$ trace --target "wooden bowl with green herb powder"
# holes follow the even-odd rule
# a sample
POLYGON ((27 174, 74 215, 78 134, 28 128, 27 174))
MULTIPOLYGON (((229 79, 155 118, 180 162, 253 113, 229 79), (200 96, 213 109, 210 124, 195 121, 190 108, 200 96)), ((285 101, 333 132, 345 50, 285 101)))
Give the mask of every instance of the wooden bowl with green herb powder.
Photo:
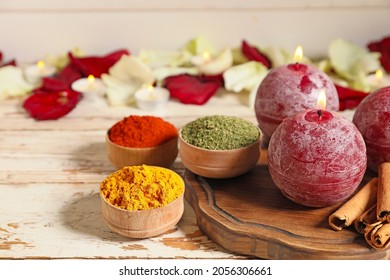
POLYGON ((214 115, 202 117, 188 123, 180 130, 179 137, 179 155, 185 167, 194 173, 209 178, 231 178, 245 173, 254 168, 259 159, 260 153, 260 130, 256 125, 246 120, 234 116, 214 115))

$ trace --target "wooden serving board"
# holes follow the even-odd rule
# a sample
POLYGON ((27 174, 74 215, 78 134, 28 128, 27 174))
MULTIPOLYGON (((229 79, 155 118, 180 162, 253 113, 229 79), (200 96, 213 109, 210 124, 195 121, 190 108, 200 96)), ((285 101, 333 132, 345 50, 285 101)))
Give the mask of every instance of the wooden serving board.
MULTIPOLYGON (((357 233, 353 227, 338 231, 334 231, 328 224, 328 217, 342 204, 324 208, 308 208, 297 204, 284 197, 272 181, 266 163, 266 151, 262 151, 262 156, 257 166, 251 171, 241 176, 229 179, 210 179, 199 176, 185 169, 184 178, 186 182, 185 197, 194 210, 199 228, 212 240, 228 250, 237 253, 267 259, 390 259, 390 250, 380 251, 371 248, 364 239, 363 235, 357 233)), ((376 176, 368 173, 363 180, 362 185, 371 177, 376 176)))

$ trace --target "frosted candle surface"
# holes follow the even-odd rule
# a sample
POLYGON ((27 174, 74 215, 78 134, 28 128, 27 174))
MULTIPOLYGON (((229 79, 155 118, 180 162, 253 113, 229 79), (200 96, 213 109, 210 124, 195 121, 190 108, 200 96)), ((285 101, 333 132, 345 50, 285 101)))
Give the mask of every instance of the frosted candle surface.
POLYGON ((314 207, 322 207, 332 205, 347 198, 356 190, 364 175, 366 168, 366 148, 362 136, 353 123, 337 113, 328 111, 309 110, 285 119, 275 131, 270 141, 268 149, 268 162, 271 175, 275 183, 286 197, 299 204, 314 207))
POLYGON ((258 89, 255 101, 255 107, 256 117, 260 128, 266 136, 271 137, 277 127, 285 117, 292 116, 307 109, 316 108, 319 94, 322 89, 325 89, 327 98, 327 109, 337 111, 339 108, 339 101, 337 91, 334 84, 328 76, 316 67, 299 63, 282 66, 275 68, 269 72, 260 85, 258 89))
POLYGON ((368 166, 371 169, 376 172, 380 163, 390 161, 390 86, 379 89, 368 95, 359 105, 356 110, 353 118, 353 122, 361 132, 366 143, 367 148, 368 166))

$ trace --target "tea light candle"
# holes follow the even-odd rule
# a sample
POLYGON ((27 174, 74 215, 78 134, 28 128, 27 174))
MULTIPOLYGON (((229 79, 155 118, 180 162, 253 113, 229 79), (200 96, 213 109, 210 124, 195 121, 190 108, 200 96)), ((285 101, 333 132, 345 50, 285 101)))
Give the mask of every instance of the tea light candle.
POLYGON ((55 67, 51 65, 46 65, 43 61, 39 61, 35 64, 34 64, 27 66, 24 70, 24 74, 27 81, 32 84, 37 84, 41 82, 42 78, 47 77, 54 75, 56 71, 55 67))
MULTIPOLYGON (((367 166, 366 147, 362 136, 354 124, 346 118, 336 112, 325 110, 325 105, 320 109, 309 109, 287 118, 280 124, 271 137, 268 149, 268 164, 271 176, 276 185, 287 198, 301 205, 312 207, 323 207, 335 204, 349 197, 356 189, 363 178, 367 166)), ((319 104, 324 103, 326 97, 319 98, 319 104)))
POLYGON ((71 88, 75 91, 87 94, 103 94, 105 90, 105 86, 103 82, 100 78, 96 78, 92 75, 90 75, 86 78, 82 78, 77 80, 72 83, 71 88))
POLYGON ((196 55, 191 58, 191 63, 195 66, 199 66, 208 63, 210 61, 211 57, 210 58, 210 53, 206 51, 201 55, 196 55))
POLYGON ((260 84, 255 99, 255 110, 256 116, 259 126, 265 137, 262 141, 267 142, 275 130, 284 118, 294 115, 301 111, 316 107, 316 103, 321 89, 325 89, 327 94, 327 102, 329 109, 337 111, 339 108, 339 101, 337 91, 332 80, 324 73, 313 66, 300 63, 303 56, 303 51, 301 47, 298 47, 294 55, 297 62, 275 68, 270 71, 260 84))
POLYGON ((378 89, 386 86, 390 86, 390 75, 384 74, 382 70, 380 69, 378 69, 375 73, 375 74, 370 75, 367 77, 367 81, 371 88, 371 91, 374 91, 378 89))
POLYGON ((353 122, 357 127, 363 136, 367 147, 367 151, 368 167, 376 173, 380 163, 390 161, 390 85, 379 89, 369 94, 358 106, 355 111, 353 118, 353 122))
POLYGON ((200 73, 206 75, 218 75, 222 73, 230 67, 232 66, 233 62, 233 57, 231 49, 225 49, 213 57, 207 52, 203 53, 200 57, 200 55, 192 57, 191 61, 194 66, 196 66, 200 73))
POLYGON ((167 103, 170 96, 170 92, 166 89, 161 87, 154 87, 151 85, 146 86, 148 87, 143 87, 140 89, 135 93, 135 97, 137 105, 140 109, 149 110, 155 110, 163 108, 166 104, 167 103))

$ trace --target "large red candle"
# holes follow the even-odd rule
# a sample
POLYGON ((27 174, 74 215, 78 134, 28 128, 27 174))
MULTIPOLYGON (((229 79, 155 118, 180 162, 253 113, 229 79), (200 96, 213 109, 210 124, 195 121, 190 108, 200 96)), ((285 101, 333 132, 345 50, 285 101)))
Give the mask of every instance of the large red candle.
POLYGON ((377 90, 374 92, 369 94, 359 105, 356 109, 353 119, 353 122, 357 127, 361 133, 366 143, 367 150, 368 166, 370 169, 376 172, 380 163, 390 161, 390 85, 377 90))
POLYGON ((312 207, 323 207, 335 204, 347 198, 355 191, 362 179, 366 170, 367 162, 365 143, 361 134, 353 123, 336 112, 324 110, 310 109, 291 117, 286 118, 276 129, 271 138, 268 149, 268 162, 270 173, 276 185, 286 197, 299 204, 312 207))
POLYGON ((339 101, 337 91, 332 80, 323 72, 317 68, 313 66, 300 63, 295 63, 278 67, 271 70, 261 83, 258 89, 254 106, 257 120, 260 128, 264 135, 266 140, 270 138, 275 130, 284 118, 294 115, 304 110, 312 108, 316 108, 316 104, 318 99, 319 93, 324 88, 327 94, 327 103, 330 110, 338 111, 339 107, 339 101))

